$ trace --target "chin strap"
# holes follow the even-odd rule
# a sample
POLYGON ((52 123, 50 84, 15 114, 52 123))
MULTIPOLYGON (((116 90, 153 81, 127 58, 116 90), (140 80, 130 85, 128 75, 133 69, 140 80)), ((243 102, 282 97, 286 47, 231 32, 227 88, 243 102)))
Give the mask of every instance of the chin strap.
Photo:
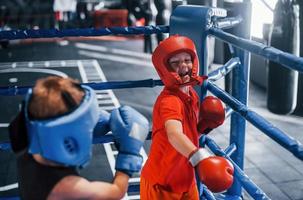
POLYGON ((198 85, 202 85, 203 81, 207 79, 209 77, 207 76, 197 76, 193 78, 192 76, 191 79, 189 82, 185 83, 179 84, 179 86, 189 86, 189 85, 193 86, 198 85))

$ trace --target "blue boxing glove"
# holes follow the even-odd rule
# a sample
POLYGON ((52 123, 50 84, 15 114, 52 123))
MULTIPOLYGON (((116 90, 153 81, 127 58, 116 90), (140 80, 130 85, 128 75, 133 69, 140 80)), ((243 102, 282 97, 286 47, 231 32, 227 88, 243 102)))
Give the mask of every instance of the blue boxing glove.
POLYGON ((110 119, 110 127, 112 131, 114 138, 116 146, 119 152, 116 160, 116 164, 115 169, 121 171, 125 173, 131 177, 133 173, 140 171, 143 161, 143 159, 139 152, 144 143, 149 131, 149 124, 147 119, 142 115, 134 109, 128 106, 123 106, 119 108, 112 111, 110 119))
POLYGON ((99 114, 99 119, 94 129, 93 134, 95 136, 102 136, 108 133, 110 130, 109 119, 110 121, 110 113, 106 112, 108 111, 102 110, 101 110, 99 114))

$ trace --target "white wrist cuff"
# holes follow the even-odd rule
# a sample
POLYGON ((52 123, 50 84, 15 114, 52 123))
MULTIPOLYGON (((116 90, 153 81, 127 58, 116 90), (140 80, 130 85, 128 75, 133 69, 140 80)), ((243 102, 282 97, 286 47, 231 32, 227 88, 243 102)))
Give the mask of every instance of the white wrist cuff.
POLYGON ((208 157, 210 157, 210 155, 209 151, 203 148, 200 148, 199 150, 192 155, 189 159, 189 161, 194 168, 201 160, 202 160, 208 157))

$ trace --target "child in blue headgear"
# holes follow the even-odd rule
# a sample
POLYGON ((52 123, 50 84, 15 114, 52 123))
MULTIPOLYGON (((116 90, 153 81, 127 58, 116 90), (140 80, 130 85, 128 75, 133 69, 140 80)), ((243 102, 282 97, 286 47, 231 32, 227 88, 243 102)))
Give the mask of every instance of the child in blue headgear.
POLYGON ((19 190, 22 199, 117 199, 121 199, 125 194, 127 190, 129 177, 134 173, 140 171, 142 163, 142 158, 139 152, 148 133, 148 122, 145 117, 130 107, 124 106, 113 110, 111 114, 104 112, 99 112, 98 104, 95 95, 94 90, 86 86, 81 86, 75 81, 69 78, 62 78, 53 76, 38 80, 34 88, 27 93, 22 110, 9 127, 11 141, 13 150, 17 153, 17 163, 19 190), (99 182, 97 181, 91 182, 80 176, 77 169, 82 168, 88 163, 91 157, 91 153, 93 132, 97 130, 106 133, 111 130, 119 151, 116 161, 116 172, 113 183, 99 182))

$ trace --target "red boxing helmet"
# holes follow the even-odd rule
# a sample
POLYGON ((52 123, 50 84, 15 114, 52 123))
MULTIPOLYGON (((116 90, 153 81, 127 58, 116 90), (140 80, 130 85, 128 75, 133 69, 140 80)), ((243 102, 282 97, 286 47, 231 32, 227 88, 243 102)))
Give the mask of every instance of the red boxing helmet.
POLYGON ((152 61, 161 79, 166 87, 171 88, 177 88, 181 86, 191 84, 189 85, 194 85, 201 84, 206 77, 199 77, 199 63, 197 54, 195 46, 192 40, 184 36, 174 35, 166 39, 159 44, 153 53, 152 57, 152 61), (193 64, 191 78, 190 82, 184 84, 178 74, 173 72, 169 71, 169 65, 168 61, 172 56, 182 52, 190 53, 192 60, 193 64))

